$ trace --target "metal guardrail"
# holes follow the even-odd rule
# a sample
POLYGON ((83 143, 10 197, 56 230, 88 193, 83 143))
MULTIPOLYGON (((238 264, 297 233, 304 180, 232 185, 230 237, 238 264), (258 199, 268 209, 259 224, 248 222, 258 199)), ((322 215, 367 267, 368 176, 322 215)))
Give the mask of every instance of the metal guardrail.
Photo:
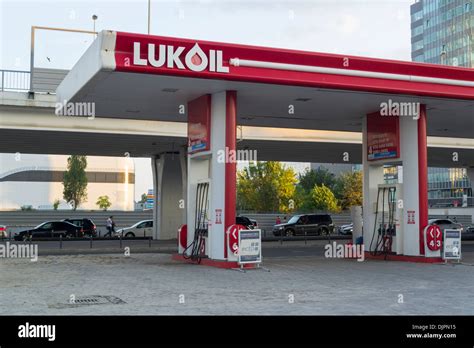
POLYGON ((30 71, 2 70, 0 70, 0 91, 30 91, 30 71))

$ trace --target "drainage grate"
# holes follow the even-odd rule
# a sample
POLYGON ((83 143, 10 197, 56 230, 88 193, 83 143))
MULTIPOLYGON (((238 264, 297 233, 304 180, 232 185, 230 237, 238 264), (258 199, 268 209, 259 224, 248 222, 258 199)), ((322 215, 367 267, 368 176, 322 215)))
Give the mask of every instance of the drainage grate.
POLYGON ((67 303, 55 304, 48 305, 49 308, 54 308, 61 309, 74 307, 78 307, 94 305, 115 304, 126 304, 126 302, 119 298, 115 296, 92 295, 90 296, 80 296, 76 297, 74 301, 68 301, 67 303))
POLYGON ((90 305, 111 304, 125 304, 126 302, 117 297, 113 296, 92 295, 94 296, 90 296, 78 297, 72 302, 69 303, 72 305, 90 305))

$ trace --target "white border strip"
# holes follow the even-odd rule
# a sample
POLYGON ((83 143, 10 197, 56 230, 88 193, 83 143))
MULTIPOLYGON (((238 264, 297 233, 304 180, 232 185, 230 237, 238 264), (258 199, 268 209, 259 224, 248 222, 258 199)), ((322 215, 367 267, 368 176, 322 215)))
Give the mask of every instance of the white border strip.
POLYGON ((294 71, 318 73, 361 77, 386 79, 411 82, 428 83, 459 86, 466 87, 474 87, 474 81, 469 81, 448 79, 397 74, 372 72, 357 70, 350 70, 302 65, 291 64, 249 60, 245 60, 237 58, 230 58, 229 64, 237 67, 241 66, 246 67, 250 67, 270 69, 294 71))

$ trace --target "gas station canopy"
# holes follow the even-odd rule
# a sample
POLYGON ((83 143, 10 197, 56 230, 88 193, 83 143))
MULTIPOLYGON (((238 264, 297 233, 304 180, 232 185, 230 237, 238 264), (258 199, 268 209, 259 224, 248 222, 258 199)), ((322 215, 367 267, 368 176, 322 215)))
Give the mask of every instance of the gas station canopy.
POLYGON ((58 87, 57 94, 59 101, 78 102, 95 102, 97 117, 105 117, 186 122, 187 118, 181 107, 199 96, 227 90, 236 90, 238 97, 237 123, 241 125, 361 132, 362 118, 368 113, 380 110, 381 102, 415 102, 426 104, 428 115, 427 130, 428 136, 471 138, 474 127, 474 69, 387 60, 221 43, 107 31, 103 31, 58 87))

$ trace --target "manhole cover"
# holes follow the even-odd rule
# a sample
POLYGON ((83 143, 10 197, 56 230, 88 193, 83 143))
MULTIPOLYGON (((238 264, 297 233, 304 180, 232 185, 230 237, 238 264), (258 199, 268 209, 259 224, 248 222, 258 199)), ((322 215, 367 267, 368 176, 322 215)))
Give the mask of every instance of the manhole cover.
POLYGON ((90 296, 78 296, 72 299, 66 304, 61 304, 51 305, 48 307, 57 308, 63 308, 83 306, 93 305, 114 304, 126 304, 126 302, 119 298, 115 296, 92 295, 90 296))

